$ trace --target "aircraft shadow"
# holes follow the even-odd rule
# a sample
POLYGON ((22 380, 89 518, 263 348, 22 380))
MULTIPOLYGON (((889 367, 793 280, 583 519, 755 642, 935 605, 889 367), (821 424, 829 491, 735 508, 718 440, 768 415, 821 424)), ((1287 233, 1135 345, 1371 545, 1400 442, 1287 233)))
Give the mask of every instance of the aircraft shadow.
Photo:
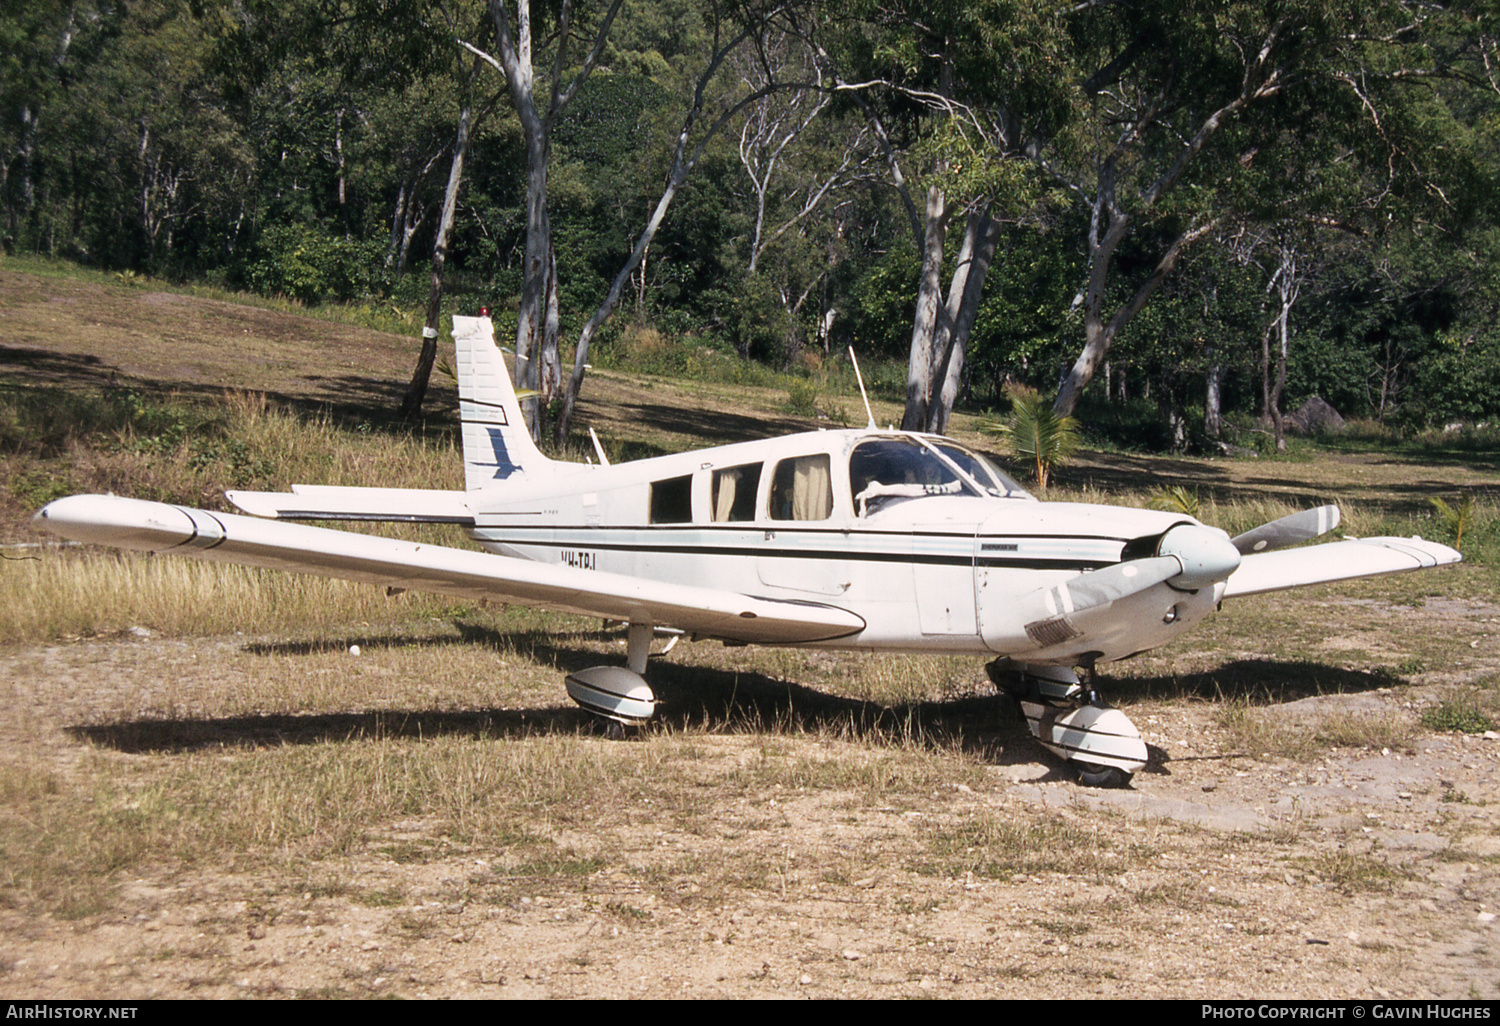
MULTIPOLYGON (((1045 764, 1038 781, 1073 779, 1072 771, 1040 750, 1011 701, 987 695, 889 705, 840 696, 760 673, 702 667, 656 658, 648 671, 658 702, 656 721, 631 736, 661 732, 827 738, 874 746, 959 751, 994 766, 1045 764)), ((456 737, 502 741, 540 736, 600 733, 601 722, 568 702, 560 686, 555 704, 466 710, 378 709, 349 712, 134 720, 69 727, 67 732, 81 741, 127 753, 176 754, 208 749, 274 747, 376 739, 427 740, 456 737)), ((1135 701, 1190 698, 1275 705, 1317 695, 1358 693, 1390 687, 1402 681, 1388 671, 1363 671, 1310 662, 1240 660, 1195 674, 1115 679, 1102 673, 1099 682, 1106 699, 1127 708, 1135 701)), ((504 632, 471 624, 458 624, 459 634, 420 638, 373 636, 329 642, 254 642, 244 648, 252 654, 291 656, 343 650, 351 641, 370 651, 382 646, 479 645, 499 651, 520 651, 564 674, 617 659, 580 645, 586 641, 619 642, 620 633, 601 630, 559 638, 545 631, 504 632)), ((1149 761, 1144 774, 1170 774, 1171 753, 1148 743, 1149 761)))
MULTIPOLYGON (((352 642, 371 652, 383 645, 420 646, 479 645, 499 651, 518 651, 558 669, 557 704, 468 710, 378 709, 348 712, 132 720, 67 727, 74 738, 121 752, 170 754, 220 748, 301 745, 369 739, 430 740, 445 737, 509 740, 546 735, 598 732, 600 721, 569 703, 561 687, 561 675, 619 659, 579 645, 586 640, 619 642, 620 632, 602 631, 571 635, 563 641, 544 631, 503 632, 460 623, 459 634, 423 638, 370 636, 337 641, 255 642, 244 647, 251 654, 293 656, 343 650, 352 642)), ((888 705, 835 695, 758 673, 715 669, 654 659, 648 673, 658 699, 657 718, 642 731, 827 737, 868 744, 962 751, 996 765, 1034 763, 1039 754, 1013 704, 997 695, 888 705)), ((1069 777, 1059 764, 1044 779, 1069 777)))
POLYGON ((754 440, 786 434, 816 430, 817 424, 808 420, 786 417, 750 416, 703 408, 693 408, 647 403, 629 403, 626 408, 634 412, 634 418, 664 430, 690 436, 701 442, 695 448, 754 440))
POLYGON ((1388 669, 1362 670, 1309 661, 1291 661, 1264 659, 1242 659, 1225 663, 1212 669, 1189 674, 1148 677, 1111 677, 1106 669, 1101 671, 1098 682, 1105 699, 1122 703, 1135 700, 1189 698, 1213 701, 1238 701, 1257 706, 1271 706, 1324 695, 1361 693, 1389 688, 1408 683, 1388 669))

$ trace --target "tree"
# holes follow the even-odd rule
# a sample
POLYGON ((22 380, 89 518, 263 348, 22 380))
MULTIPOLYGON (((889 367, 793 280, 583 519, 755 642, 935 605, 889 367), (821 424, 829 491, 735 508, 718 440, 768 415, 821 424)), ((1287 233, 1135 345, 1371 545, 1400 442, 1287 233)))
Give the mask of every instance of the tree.
POLYGON ((968 341, 1003 227, 1035 212, 1044 198, 1028 155, 1036 131, 1054 131, 1067 118, 1061 20, 1052 12, 1008 0, 981 3, 871 5, 860 10, 881 30, 872 38, 852 33, 834 44, 848 70, 840 77, 839 90, 854 95, 884 148, 892 183, 903 198, 922 263, 910 341, 904 429, 944 431, 960 385, 968 341), (943 297, 943 276, 949 256, 949 226, 961 217, 964 225, 943 297), (918 188, 926 193, 920 211, 913 194, 918 188), (908 180, 907 166, 916 168, 915 180, 908 180), (912 140, 902 151, 897 136, 912 140))
MULTIPOLYGON (((1126 324, 1137 315, 1195 242, 1214 235, 1238 186, 1278 146, 1284 151, 1321 130, 1343 132, 1358 125, 1367 143, 1348 149, 1350 158, 1376 156, 1387 166, 1411 160, 1382 113, 1390 91, 1413 77, 1430 54, 1431 21, 1441 10, 1396 0, 1352 7, 1302 0, 1273 6, 1236 2, 1205 10, 1191 3, 1142 6, 1090 3, 1075 8, 1070 20, 1089 116, 1071 136, 1050 139, 1039 159, 1089 212, 1087 275, 1074 303, 1082 315, 1084 342, 1056 397, 1058 412, 1070 413, 1126 324), (1131 239, 1141 247, 1129 255, 1137 273, 1123 265, 1131 239)), ((1294 157, 1283 164, 1306 168, 1294 157)))
POLYGON ((701 159, 707 146, 740 112, 773 93, 792 86, 779 81, 768 65, 762 65, 767 76, 748 92, 728 97, 719 113, 706 125, 702 125, 709 99, 709 90, 729 57, 744 45, 753 44, 759 54, 766 54, 766 40, 783 34, 778 22, 787 8, 774 1, 763 8, 754 6, 735 11, 733 19, 716 4, 712 8, 712 47, 693 88, 691 103, 675 139, 670 173, 652 212, 623 266, 617 272, 605 297, 582 330, 575 351, 574 367, 561 407, 555 433, 558 443, 564 440, 587 367, 588 353, 593 336, 618 306, 625 285, 642 261, 680 190, 701 159))
POLYGON ((524 135, 526 157, 525 248, 515 350, 518 388, 538 392, 541 404, 534 399, 524 404, 534 439, 543 435, 546 405, 558 391, 560 380, 556 265, 548 208, 548 173, 552 134, 561 115, 599 63, 622 0, 612 0, 589 28, 575 26, 574 0, 562 0, 554 25, 535 25, 529 0, 517 0, 514 19, 505 0, 488 0, 488 11, 494 27, 497 54, 493 56, 469 46, 501 70, 524 135), (535 30, 548 27, 554 47, 549 68, 538 58, 535 30), (582 39, 592 41, 580 64, 574 65, 574 46, 582 39))
POLYGON ((460 104, 455 139, 451 151, 450 170, 440 212, 430 269, 430 285, 418 362, 401 404, 400 415, 407 419, 413 419, 420 411, 436 358, 447 258, 457 207, 458 194, 463 180, 464 168, 473 138, 480 125, 499 97, 476 95, 482 60, 476 56, 471 63, 468 76, 461 86, 460 104))

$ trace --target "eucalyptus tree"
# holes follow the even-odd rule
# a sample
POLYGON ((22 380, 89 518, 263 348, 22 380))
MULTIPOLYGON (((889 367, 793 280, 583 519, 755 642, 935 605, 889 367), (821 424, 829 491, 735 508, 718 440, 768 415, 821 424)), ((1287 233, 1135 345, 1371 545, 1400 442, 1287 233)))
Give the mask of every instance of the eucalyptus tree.
POLYGON ((565 438, 587 367, 590 344, 595 334, 617 308, 625 286, 642 261, 688 178, 698 166, 710 144, 745 111, 767 97, 785 90, 809 89, 813 84, 805 81, 786 81, 768 59, 775 42, 785 39, 800 9, 784 0, 762 0, 733 6, 710 0, 705 11, 711 43, 692 81, 690 96, 673 144, 670 169, 657 199, 630 252, 611 283, 607 293, 581 331, 575 350, 573 371, 562 400, 554 435, 560 443, 565 438), (755 82, 740 88, 722 86, 720 79, 732 56, 746 48, 757 54, 762 73, 755 82))
POLYGON ((93 2, 32 2, 9 6, 0 17, 0 177, 8 243, 62 252, 109 266, 154 267, 222 256, 223 233, 249 188, 250 158, 242 137, 226 109, 208 59, 209 48, 190 5, 180 0, 146 0, 128 5, 93 2))
POLYGON ((542 437, 547 405, 560 388, 559 325, 557 278, 548 205, 548 177, 553 133, 561 116, 600 63, 623 0, 603 0, 593 5, 562 0, 555 10, 532 6, 529 0, 516 0, 513 12, 508 0, 487 0, 487 11, 493 27, 493 53, 465 41, 465 47, 500 71, 523 134, 526 154, 525 235, 522 282, 515 341, 517 386, 539 395, 524 404, 534 438, 542 437))
POLYGON ((410 418, 420 411, 435 360, 446 265, 466 162, 473 140, 498 98, 475 54, 477 44, 485 44, 489 21, 484 5, 474 0, 238 0, 205 6, 217 14, 217 61, 240 87, 245 106, 263 106, 266 90, 276 84, 295 102, 303 101, 317 82, 328 101, 314 112, 287 125, 297 135, 316 133, 319 121, 331 124, 331 143, 295 146, 293 157, 332 168, 337 220, 346 234, 357 230, 346 204, 348 180, 357 178, 390 204, 383 263, 398 274, 421 225, 436 211, 427 308, 416 366, 401 403, 401 414, 410 418), (445 156, 448 171, 440 203, 431 200, 445 156), (360 162, 351 162, 350 143, 357 136, 364 144, 360 162), (383 160, 386 166, 376 171, 370 164, 383 160))
POLYGON ((967 346, 981 302, 985 281, 1006 225, 1029 218, 1044 206, 1045 195, 1031 157, 1037 135, 1057 132, 1069 119, 1067 44, 1062 13, 1031 4, 1001 0, 967 3, 939 2, 852 5, 862 24, 829 40, 828 48, 840 68, 837 88, 861 107, 883 149, 892 185, 901 196, 922 262, 911 332, 904 428, 943 431, 957 395, 967 346), (950 226, 961 219, 963 228, 954 253, 949 243, 950 226), (944 297, 944 273, 951 256, 952 260, 944 297))

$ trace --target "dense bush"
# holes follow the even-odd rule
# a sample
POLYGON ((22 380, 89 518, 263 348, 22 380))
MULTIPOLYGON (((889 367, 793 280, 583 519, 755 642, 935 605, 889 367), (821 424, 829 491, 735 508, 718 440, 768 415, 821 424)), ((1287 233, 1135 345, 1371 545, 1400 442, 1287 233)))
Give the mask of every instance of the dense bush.
POLYGON ((310 305, 331 301, 349 301, 367 293, 380 263, 379 244, 339 237, 320 227, 300 224, 270 226, 262 235, 253 258, 244 270, 244 284, 249 290, 268 296, 284 295, 310 305))

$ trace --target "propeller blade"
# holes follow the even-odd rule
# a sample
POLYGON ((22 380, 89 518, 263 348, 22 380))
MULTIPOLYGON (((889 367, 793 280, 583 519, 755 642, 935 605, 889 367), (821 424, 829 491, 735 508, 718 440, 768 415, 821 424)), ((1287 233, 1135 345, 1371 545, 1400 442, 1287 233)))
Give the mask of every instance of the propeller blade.
POLYGON ((1286 516, 1262 525, 1233 538, 1232 543, 1242 555, 1246 555, 1279 549, 1318 537, 1334 529, 1340 522, 1339 508, 1335 505, 1326 505, 1286 516))
POLYGON ((1175 576, 1182 571, 1182 563, 1175 555, 1131 560, 1081 574, 1045 590, 1039 597, 1049 615, 1068 615, 1108 604, 1154 586, 1175 576))

